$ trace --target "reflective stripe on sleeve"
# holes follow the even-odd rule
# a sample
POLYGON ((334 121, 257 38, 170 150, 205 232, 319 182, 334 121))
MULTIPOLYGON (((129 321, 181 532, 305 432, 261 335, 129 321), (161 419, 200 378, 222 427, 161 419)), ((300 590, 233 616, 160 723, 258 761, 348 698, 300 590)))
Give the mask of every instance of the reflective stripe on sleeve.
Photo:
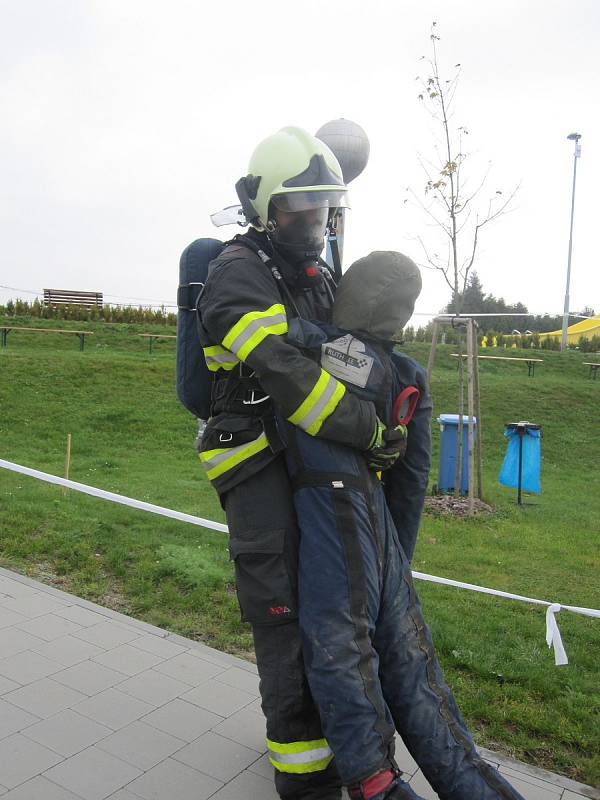
POLYGON ((284 306, 280 304, 275 304, 266 310, 249 312, 241 317, 224 338, 222 343, 224 347, 236 354, 241 361, 245 361, 249 354, 269 335, 282 335, 288 332, 287 319, 284 306))
POLYGON ((219 369, 230 370, 240 363, 236 355, 223 347, 219 345, 215 345, 203 348, 203 351, 207 368, 211 371, 216 371, 219 369))
POLYGON ((334 411, 347 390, 344 385, 324 370, 321 370, 321 375, 310 393, 299 407, 288 419, 293 424, 298 426, 311 435, 316 435, 325 421, 334 411))
POLYGON ((210 481, 214 479, 261 451, 268 448, 269 444, 264 431, 255 440, 230 448, 222 448, 201 452, 199 457, 207 471, 207 475, 210 481))
POLYGON ((268 754, 269 760, 276 770, 289 773, 302 774, 325 770, 333 758, 333 754, 325 739, 287 743, 277 743, 267 739, 268 754))

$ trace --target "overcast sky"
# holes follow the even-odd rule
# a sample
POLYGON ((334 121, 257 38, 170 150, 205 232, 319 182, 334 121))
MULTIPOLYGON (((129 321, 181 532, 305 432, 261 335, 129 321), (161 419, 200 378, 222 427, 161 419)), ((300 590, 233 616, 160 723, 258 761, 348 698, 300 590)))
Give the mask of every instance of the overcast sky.
MULTIPOLYGON (((600 275, 597 240, 600 175, 600 2, 596 0, 470 0, 406 2, 399 0, 328 3, 278 0, 203 2, 140 0, 0 0, 0 179, 1 285, 34 291, 47 287, 103 291, 109 300, 133 298, 174 303, 180 251, 195 237, 234 235, 236 228, 213 229, 208 214, 235 202, 234 182, 245 172, 252 149, 262 138, 291 123, 314 132, 325 122, 342 116, 360 123, 371 140, 371 157, 367 169, 352 185, 345 264, 375 249, 398 249, 420 260, 416 235, 439 250, 438 234, 423 214, 403 202, 407 185, 420 194, 425 183, 416 154, 431 155, 436 131, 417 98, 422 55, 428 53, 430 21, 437 20, 442 65, 463 64, 454 121, 467 127, 472 179, 493 162, 488 187, 506 192, 521 184, 512 212, 484 230, 476 267, 486 291, 527 304, 531 311, 562 312, 565 285, 573 161, 569 132, 581 132, 582 155, 578 168, 570 309, 591 305, 600 312, 600 275)), ((439 274, 424 270, 424 289, 417 311, 436 312, 450 299, 439 274)), ((0 298, 33 296, 0 287, 0 298)))

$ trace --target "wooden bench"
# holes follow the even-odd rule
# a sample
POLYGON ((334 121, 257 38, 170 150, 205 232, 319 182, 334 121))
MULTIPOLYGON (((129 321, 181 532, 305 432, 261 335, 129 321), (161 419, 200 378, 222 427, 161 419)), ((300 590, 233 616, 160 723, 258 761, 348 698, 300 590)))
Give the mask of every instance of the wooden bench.
MULTIPOLYGON (((478 359, 483 360, 495 360, 526 363, 528 367, 528 376, 534 377, 535 373, 535 365, 538 363, 543 363, 543 359, 510 357, 506 356, 497 356, 477 355, 478 359)), ((457 358, 459 357, 457 353, 452 353, 451 356, 457 358)), ((467 354, 462 354, 462 358, 467 358, 467 354)))
POLYGON ((591 367, 590 368, 589 373, 589 377, 595 380, 596 378, 596 374, 598 370, 600 367, 600 363, 587 362, 583 362, 583 365, 591 367))
POLYGON ((44 289, 44 304, 55 307, 65 305, 77 305, 89 308, 103 308, 103 296, 102 292, 90 292, 61 289, 44 289))
POLYGON ((153 349, 153 344, 155 340, 162 339, 177 339, 176 335, 160 334, 138 334, 138 336, 149 339, 149 353, 152 353, 153 349))
POLYGON ((0 326, 1 338, 1 347, 7 347, 7 341, 8 333, 11 331, 23 330, 33 332, 73 334, 79 337, 80 345, 80 351, 84 351, 85 336, 93 335, 93 333, 89 331, 78 331, 69 329, 36 328, 21 326, 0 326))

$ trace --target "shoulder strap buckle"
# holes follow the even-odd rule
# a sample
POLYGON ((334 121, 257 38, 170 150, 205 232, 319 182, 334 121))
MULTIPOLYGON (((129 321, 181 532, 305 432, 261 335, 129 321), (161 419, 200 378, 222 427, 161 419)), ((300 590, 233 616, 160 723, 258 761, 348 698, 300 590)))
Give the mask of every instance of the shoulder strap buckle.
POLYGON ((243 399, 242 401, 243 405, 257 405, 266 401, 270 399, 271 396, 260 393, 263 396, 257 397, 259 393, 258 391, 252 389, 247 392, 247 397, 250 399, 243 399))

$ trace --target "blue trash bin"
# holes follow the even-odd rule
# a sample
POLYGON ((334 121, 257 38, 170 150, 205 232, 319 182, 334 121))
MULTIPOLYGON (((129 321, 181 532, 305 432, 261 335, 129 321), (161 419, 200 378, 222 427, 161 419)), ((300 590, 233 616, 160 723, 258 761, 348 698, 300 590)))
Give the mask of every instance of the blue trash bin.
MULTIPOLYGON (((438 418, 441 434, 438 480, 438 488, 440 492, 453 492, 454 488, 457 453, 459 414, 442 414, 438 418)), ((463 415, 462 456, 461 482, 460 493, 464 495, 468 493, 468 416, 463 415)), ((477 419, 473 417, 475 438, 477 434, 477 419)))
POLYGON ((502 485, 518 489, 518 504, 522 504, 522 492, 541 494, 540 474, 541 468, 541 426, 527 421, 506 424, 504 436, 508 439, 507 451, 499 475, 499 481, 502 485))

